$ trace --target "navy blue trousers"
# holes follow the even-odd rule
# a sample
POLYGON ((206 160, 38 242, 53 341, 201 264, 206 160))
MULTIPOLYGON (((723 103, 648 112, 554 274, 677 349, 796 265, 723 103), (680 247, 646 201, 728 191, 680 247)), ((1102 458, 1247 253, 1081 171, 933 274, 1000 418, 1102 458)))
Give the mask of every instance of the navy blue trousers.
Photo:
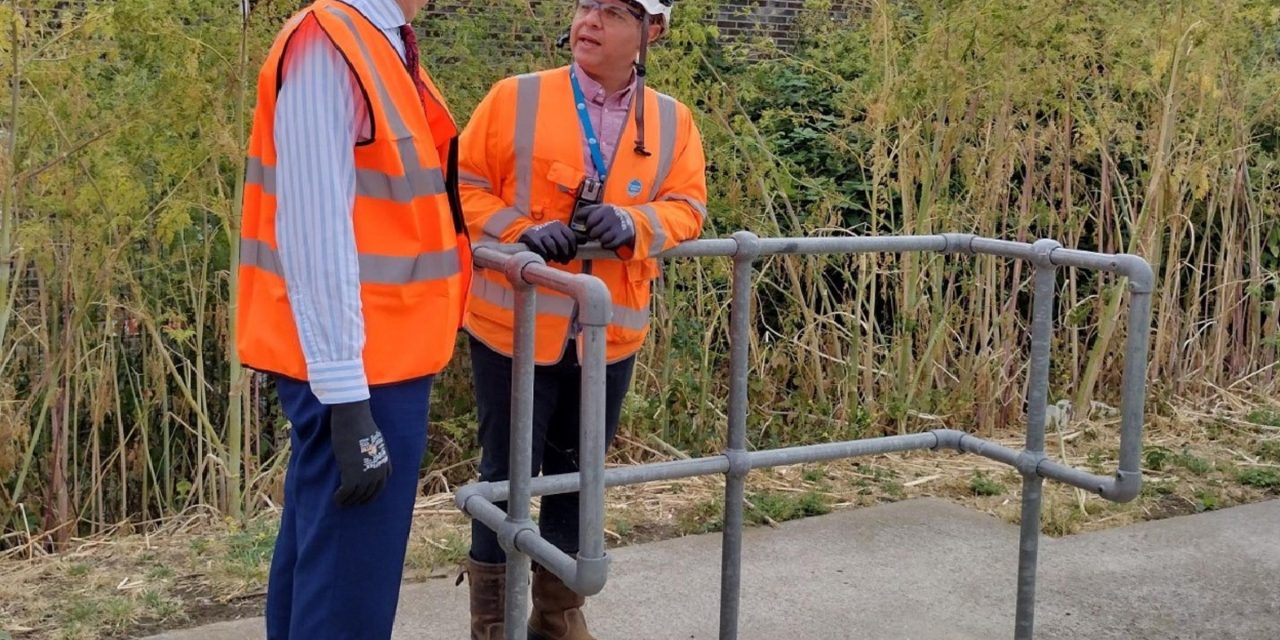
MULTIPOLYGON (((535 366, 532 456, 532 476, 578 472, 581 367, 578 362, 574 342, 570 343, 561 361, 553 365, 535 366)), ((470 341, 473 379, 479 419, 479 440, 482 450, 479 473, 481 481, 503 481, 509 479, 509 469, 512 360, 471 337, 470 341)), ((543 496, 539 520, 540 534, 560 550, 572 555, 578 552, 579 510, 579 493, 543 496)), ((606 443, 611 446, 616 434, 623 402, 631 381, 635 358, 632 356, 606 367, 606 443)), ((506 555, 493 531, 477 520, 472 520, 471 558, 481 562, 495 564, 505 562, 506 555)), ((507 502, 495 503, 505 511, 507 502)))
POLYGON ((306 383, 279 378, 275 379, 283 410, 291 425, 291 455, 286 473, 283 513, 270 570, 266 611, 268 640, 366 640, 391 638, 421 461, 426 448, 428 408, 432 379, 428 377, 371 389, 371 410, 376 423, 384 435, 393 471, 384 490, 371 502, 355 507, 339 507, 332 497, 341 483, 330 440, 330 409, 318 401, 306 383))

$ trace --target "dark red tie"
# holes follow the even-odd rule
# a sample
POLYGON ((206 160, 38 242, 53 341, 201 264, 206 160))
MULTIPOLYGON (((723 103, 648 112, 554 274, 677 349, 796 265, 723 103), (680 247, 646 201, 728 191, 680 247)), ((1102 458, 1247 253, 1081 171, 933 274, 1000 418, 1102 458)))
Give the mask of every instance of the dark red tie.
POLYGON ((418 73, 420 64, 418 46, 415 32, 409 24, 399 26, 399 30, 405 46, 405 65, 418 91, 420 99, 426 107, 429 93, 427 86, 418 73))

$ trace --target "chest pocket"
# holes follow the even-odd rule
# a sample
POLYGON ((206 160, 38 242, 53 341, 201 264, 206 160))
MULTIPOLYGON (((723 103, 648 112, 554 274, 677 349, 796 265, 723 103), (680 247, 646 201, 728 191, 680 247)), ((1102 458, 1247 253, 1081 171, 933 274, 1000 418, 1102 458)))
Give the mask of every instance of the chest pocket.
POLYGON ((550 161, 544 165, 540 163, 534 164, 546 166, 544 189, 537 201, 532 203, 532 217, 536 220, 557 220, 568 221, 573 205, 575 193, 585 176, 583 171, 560 161, 550 161))

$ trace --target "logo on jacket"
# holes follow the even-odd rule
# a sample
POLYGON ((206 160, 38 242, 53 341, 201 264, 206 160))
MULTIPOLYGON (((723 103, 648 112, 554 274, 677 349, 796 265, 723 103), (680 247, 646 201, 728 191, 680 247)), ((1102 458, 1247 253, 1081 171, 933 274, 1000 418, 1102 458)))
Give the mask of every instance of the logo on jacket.
POLYGON ((640 194, 642 189, 642 185, 641 181, 637 179, 633 179, 628 185, 627 191, 629 196, 634 197, 640 194))

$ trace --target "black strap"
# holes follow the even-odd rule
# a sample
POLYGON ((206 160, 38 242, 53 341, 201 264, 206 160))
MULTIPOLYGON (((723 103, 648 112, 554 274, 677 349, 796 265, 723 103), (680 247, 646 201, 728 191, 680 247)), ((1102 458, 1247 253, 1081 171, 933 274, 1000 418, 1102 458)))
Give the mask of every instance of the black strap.
POLYGON ((446 185, 446 191, 456 232, 461 233, 469 239, 469 233, 464 219, 460 197, 458 173, 458 137, 456 136, 450 140, 447 164, 446 185))

